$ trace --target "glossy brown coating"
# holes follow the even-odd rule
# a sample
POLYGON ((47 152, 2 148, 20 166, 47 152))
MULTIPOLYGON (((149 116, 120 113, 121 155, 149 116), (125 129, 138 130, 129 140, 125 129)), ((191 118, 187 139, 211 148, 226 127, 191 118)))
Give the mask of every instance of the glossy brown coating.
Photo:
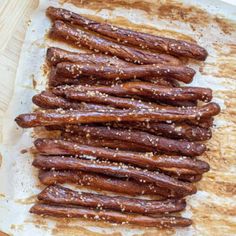
POLYGON ((32 127, 53 125, 74 124, 85 123, 83 124, 94 123, 94 122, 99 123, 129 121, 175 121, 194 120, 198 120, 202 118, 209 118, 216 115, 220 112, 220 108, 218 104, 214 103, 210 103, 201 107, 191 108, 161 107, 158 109, 145 109, 139 110, 135 109, 125 110, 115 110, 109 111, 102 110, 96 111, 92 110, 90 111, 72 110, 74 111, 66 110, 50 110, 38 112, 22 114, 16 117, 15 120, 18 125, 23 128, 28 128, 32 127))
POLYGON ((122 85, 122 88, 127 91, 130 91, 130 93, 136 94, 140 96, 150 96, 153 98, 164 100, 179 101, 194 101, 198 100, 206 102, 210 102, 212 98, 212 90, 208 88, 192 87, 184 87, 170 88, 162 87, 158 85, 153 85, 152 83, 142 82, 129 82, 122 85))
POLYGON ((94 220, 99 220, 116 223, 123 224, 133 224, 137 226, 154 227, 168 228, 171 227, 186 227, 192 224, 191 220, 186 218, 171 216, 162 216, 153 218, 153 217, 146 216, 134 214, 128 214, 105 210, 100 210, 100 211, 87 208, 67 206, 62 205, 62 206, 51 205, 47 204, 43 204, 37 203, 30 209, 30 213, 37 214, 41 216, 49 216, 65 218, 82 218, 94 220))
POLYGON ((70 99, 74 101, 82 102, 99 104, 104 105, 106 105, 117 108, 123 108, 127 109, 132 108, 136 109, 145 108, 155 108, 157 104, 148 102, 143 102, 143 101, 131 98, 125 98, 117 97, 102 93, 96 91, 78 92, 80 91, 73 92, 75 91, 67 91, 69 92, 65 93, 66 98, 70 99))
POLYGON ((49 36, 53 38, 60 39, 68 43, 71 43, 77 47, 81 46, 87 48, 96 52, 96 53, 100 52, 106 54, 112 55, 130 62, 133 62, 139 64, 161 64, 178 65, 181 63, 180 60, 170 55, 158 53, 154 53, 144 50, 122 45, 117 43, 84 31, 80 29, 66 23, 62 21, 55 21, 52 26, 50 31, 49 36))
POLYGON ((197 156, 203 154, 206 149, 205 145, 194 142, 183 141, 165 138, 163 137, 154 135, 146 132, 135 130, 130 130, 113 128, 100 126, 66 126, 65 131, 71 133, 71 134, 82 133, 86 134, 86 136, 89 136, 103 138, 107 138, 125 141, 138 144, 149 147, 158 152, 170 154, 168 153, 177 153, 181 155, 192 156, 197 156))
POLYGON ((114 109, 111 107, 94 104, 88 103, 90 104, 84 103, 80 103, 74 102, 64 98, 57 96, 49 91, 44 91, 39 94, 34 95, 32 99, 33 103, 38 106, 45 109, 54 109, 61 108, 66 110, 67 109, 72 109, 89 110, 93 109, 94 110, 108 110, 114 109))
POLYGON ((61 86, 53 89, 52 92, 58 95, 65 95, 72 91, 75 94, 81 92, 87 92, 102 93, 116 96, 121 97, 125 97, 138 96, 146 98, 150 98, 157 101, 172 101, 174 105, 174 101, 195 101, 200 100, 208 102, 212 99, 212 90, 203 88, 193 87, 166 87, 146 82, 129 82, 118 85, 108 86, 90 86, 86 85, 68 86, 61 86))
POLYGON ((191 141, 203 141, 208 140, 211 138, 212 134, 211 129, 182 123, 178 123, 150 122, 116 122, 112 123, 108 123, 107 125, 112 127, 119 128, 124 128, 134 130, 139 130, 147 132, 156 135, 170 138, 175 139, 181 139, 191 141))
POLYGON ((161 65, 162 64, 145 65, 135 66, 137 65, 129 66, 115 66, 97 65, 85 63, 81 63, 61 62, 56 65, 56 74, 59 76, 63 76, 67 78, 71 78, 78 79, 82 76, 93 76, 99 78, 104 78, 110 80, 121 80, 136 79, 136 78, 148 80, 150 78, 157 77, 155 76, 166 78, 170 77, 177 80, 181 81, 185 83, 189 83, 192 82, 195 71, 188 67, 183 66, 161 65))
POLYGON ((72 157, 54 156, 36 156, 33 162, 33 165, 38 168, 43 169, 68 170, 76 170, 104 174, 111 176, 125 178, 131 178, 142 183, 153 183, 161 188, 165 188, 178 194, 179 195, 187 195, 192 194, 196 192, 196 188, 194 185, 180 181, 161 173, 157 172, 152 172, 147 170, 143 170, 122 164, 117 163, 103 162, 95 160, 90 160, 80 159, 72 157))
POLYGON ((77 184, 81 186, 85 186, 90 189, 101 190, 112 192, 125 194, 130 195, 157 195, 170 198, 182 197, 185 195, 177 195, 172 191, 165 189, 159 187, 151 183, 141 184, 140 183, 130 179, 124 179, 112 177, 106 175, 95 173, 91 173, 80 171, 46 171, 40 170, 39 174, 39 178, 40 182, 46 185, 57 184, 69 183, 73 183, 77 184))
POLYGON ((60 48, 55 47, 51 47, 47 49, 47 51, 46 58, 50 65, 55 65, 61 62, 71 62, 88 63, 98 65, 96 64, 124 66, 132 65, 132 64, 125 61, 121 60, 116 57, 112 57, 107 55, 91 53, 80 53, 68 51, 60 48))
POLYGON ((65 21, 81 26, 85 28, 116 40, 119 42, 126 43, 137 46, 142 48, 151 49, 177 56, 180 56, 192 58, 199 60, 205 60, 208 54, 205 49, 196 44, 181 40, 177 40, 169 38, 152 35, 118 27, 104 22, 100 23, 89 19, 85 17, 67 10, 60 8, 49 7, 47 10, 47 14, 51 19, 56 20, 61 20, 65 21))
POLYGON ((119 196, 110 196, 83 192, 79 193, 68 188, 63 187, 59 185, 52 185, 47 187, 38 195, 38 199, 45 203, 52 204, 56 204, 81 206, 95 208, 98 210, 109 209, 117 211, 134 213, 147 214, 153 214, 164 213, 177 212, 182 210, 186 207, 186 203, 184 199, 174 200, 176 199, 160 200, 149 200, 141 199, 119 196))
POLYGON ((144 168, 151 170, 165 169, 166 168, 173 172, 177 173, 194 174, 201 174, 209 170, 209 166, 206 162, 182 156, 177 156, 155 155, 152 153, 146 153, 126 151, 116 150, 108 148, 104 148, 84 145, 74 142, 67 141, 58 139, 37 139, 34 143, 36 148, 41 154, 46 155, 67 155, 71 156, 82 155, 86 155, 93 156, 99 159, 125 163, 134 165, 139 167, 144 168))

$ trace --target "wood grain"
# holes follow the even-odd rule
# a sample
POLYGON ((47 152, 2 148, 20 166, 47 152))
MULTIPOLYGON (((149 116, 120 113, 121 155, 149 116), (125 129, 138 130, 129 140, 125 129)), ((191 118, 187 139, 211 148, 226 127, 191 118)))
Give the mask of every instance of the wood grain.
POLYGON ((0 42, 0 73, 1 77, 0 84, 1 91, 0 96, 0 120, 7 108, 13 93, 15 77, 20 53, 26 30, 27 26, 29 22, 30 14, 37 8, 38 4, 38 0, 23 0, 19 1, 13 0, 1 0, 0 7, 0 35, 1 33, 0 42))

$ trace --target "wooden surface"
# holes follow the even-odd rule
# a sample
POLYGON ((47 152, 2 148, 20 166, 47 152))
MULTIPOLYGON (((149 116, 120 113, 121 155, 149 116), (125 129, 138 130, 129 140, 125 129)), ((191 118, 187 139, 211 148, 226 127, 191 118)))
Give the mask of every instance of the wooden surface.
POLYGON ((1 90, 0 97, 0 119, 4 114, 10 101, 13 91, 15 78, 19 57, 22 44, 24 40, 25 33, 31 12, 36 8, 38 4, 38 0, 0 0, 0 57, 0 78, 1 76, 0 85, 1 90))

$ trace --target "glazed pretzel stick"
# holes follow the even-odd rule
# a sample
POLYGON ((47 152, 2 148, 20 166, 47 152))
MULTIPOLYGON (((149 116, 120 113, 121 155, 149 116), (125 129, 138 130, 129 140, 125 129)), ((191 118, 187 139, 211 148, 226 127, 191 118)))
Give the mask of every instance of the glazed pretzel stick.
POLYGON ((162 188, 166 188, 178 194, 186 195, 195 193, 196 189, 194 185, 184 182, 178 180, 158 172, 153 172, 146 170, 146 171, 136 168, 122 164, 97 161, 80 159, 72 157, 54 156, 38 156, 34 159, 33 164, 34 166, 41 169, 50 169, 54 168, 56 170, 77 170, 90 172, 102 174, 104 173, 111 176, 127 178, 128 177, 136 180, 141 182, 154 183, 158 186, 162 188))
POLYGON ((178 168, 180 168, 179 172, 181 173, 182 168, 184 174, 201 174, 209 170, 209 166, 206 162, 192 159, 187 157, 181 156, 176 156, 154 155, 151 153, 145 153, 125 151, 116 150, 112 149, 95 147, 91 146, 82 145, 77 143, 58 139, 37 139, 34 143, 36 148, 41 154, 46 155, 67 155, 71 156, 82 155, 88 155, 92 156, 106 160, 112 161, 121 162, 134 165, 142 168, 146 168, 150 170, 166 169, 170 171, 178 172, 178 168))
POLYGON ((63 206, 58 206, 46 204, 42 204, 38 203, 31 207, 30 212, 36 214, 43 216, 48 216, 68 218, 82 218, 96 220, 101 220, 110 222, 123 224, 125 223, 148 227, 162 227, 160 228, 167 227, 186 227, 192 224, 192 220, 184 218, 172 216, 166 216, 154 217, 130 214, 126 214, 113 211, 103 210, 100 211, 87 208, 66 206, 62 205, 63 206))
POLYGON ((164 213, 177 212, 182 210, 186 207, 186 203, 184 199, 180 199, 154 200, 149 200, 141 199, 119 196, 109 196, 98 194, 88 193, 84 192, 80 193, 64 187, 57 185, 52 185, 45 188, 38 196, 38 200, 45 202, 49 204, 56 204, 81 206, 94 208, 100 210, 105 209, 109 209, 117 211, 126 212, 145 214, 153 214, 164 213))
POLYGON ((181 56, 188 57, 200 60, 205 60, 207 56, 207 51, 203 48, 196 44, 181 40, 177 40, 148 34, 134 31, 129 29, 126 29, 119 27, 106 23, 100 23, 89 19, 83 16, 64 9, 59 8, 49 7, 47 10, 47 14, 51 19, 56 20, 61 20, 76 24, 90 30, 98 33, 105 36, 115 39, 119 42, 122 41, 122 43, 128 43, 132 45, 138 46, 142 48, 152 49, 173 55, 177 56, 181 56))
POLYGON ((104 78, 108 80, 122 80, 135 79, 137 78, 146 80, 151 79, 154 77, 158 77, 167 78, 172 78, 185 83, 189 83, 192 82, 195 71, 188 67, 183 66, 161 65, 162 64, 145 65, 135 66, 137 65, 129 66, 115 66, 97 65, 85 63, 81 63, 61 62, 56 65, 56 72, 57 76, 63 76, 67 78, 71 78, 78 79, 82 76, 90 76, 100 78, 104 78))
POLYGON ((212 90, 204 88, 196 87, 169 87, 157 85, 152 83, 144 82, 128 82, 119 85, 107 86, 90 86, 86 85, 70 86, 62 86, 52 89, 53 93, 62 96, 69 92, 98 92, 116 96, 121 97, 139 96, 141 97, 154 99, 158 101, 195 101, 199 100, 203 101, 208 102, 212 99, 212 90))
POLYGON ((130 179, 125 179, 117 178, 95 173, 91 173, 80 171, 45 171, 41 170, 39 174, 39 178, 40 182, 46 185, 57 184, 57 183, 61 184, 66 183, 73 183, 90 188, 98 190, 102 190, 119 193, 131 195, 158 195, 163 197, 174 198, 185 197, 182 194, 178 195, 172 191, 165 189, 159 187, 154 184, 148 183, 140 185, 140 183, 130 179))
POLYGON ((210 103, 201 107, 192 108, 183 108, 161 107, 158 109, 128 110, 120 111, 122 110, 104 111, 84 111, 76 110, 72 111, 58 110, 48 110, 45 112, 38 112, 22 114, 18 116, 15 120, 20 127, 27 128, 39 126, 57 125, 68 124, 91 123, 95 122, 99 123, 123 121, 153 121, 151 120, 160 121, 175 121, 194 120, 198 120, 202 118, 209 118, 216 115, 220 112, 220 107, 215 103, 210 103))
POLYGON ((193 142, 175 140, 162 137, 150 134, 146 132, 133 130, 117 129, 108 127, 96 126, 66 126, 65 131, 74 135, 80 133, 78 134, 84 133, 87 137, 89 136, 110 139, 114 139, 119 140, 126 141, 149 147, 158 152, 165 153, 177 153, 182 155, 191 156, 197 156, 203 154, 206 148, 204 144, 201 144, 193 142))
POLYGON ((96 52, 100 52, 106 54, 112 55, 125 60, 128 61, 140 64, 163 64, 178 65, 180 64, 180 60, 172 56, 164 54, 156 53, 149 52, 144 50, 134 48, 118 44, 115 42, 100 37, 84 31, 78 28, 76 28, 62 21, 55 21, 52 26, 50 32, 49 36, 53 38, 60 39, 67 42, 71 43, 76 46, 81 46, 87 48, 96 52))

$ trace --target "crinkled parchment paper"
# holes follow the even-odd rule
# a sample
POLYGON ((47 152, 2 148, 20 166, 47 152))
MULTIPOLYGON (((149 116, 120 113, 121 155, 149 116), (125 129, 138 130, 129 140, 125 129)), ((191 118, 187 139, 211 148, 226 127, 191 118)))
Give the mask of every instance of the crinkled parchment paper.
POLYGON ((20 113, 29 112, 34 108, 30 98, 36 93, 44 89, 46 79, 44 63, 46 48, 51 45, 59 45, 64 48, 68 48, 68 46, 50 41, 46 35, 51 24, 45 15, 45 8, 50 5, 61 5, 55 0, 42 0, 38 8, 34 13, 30 22, 21 55, 15 85, 15 92, 4 118, 3 129, 3 141, 1 145, 2 164, 0 171, 0 230, 10 235, 95 235, 220 235, 236 235, 236 126, 236 7, 218 1, 210 0, 192 0, 179 2, 173 1, 139 0, 87 0, 63 1, 64 7, 89 16, 95 18, 101 17, 115 24, 141 31, 193 41, 194 39, 208 50, 209 56, 205 62, 198 62, 191 65, 198 71, 192 85, 214 88, 214 99, 222 106, 222 113, 216 118, 213 137, 208 143, 209 151, 201 157, 211 164, 211 171, 207 173, 198 185, 199 190, 197 194, 188 198, 188 207, 182 215, 192 218, 194 222, 193 226, 186 229, 164 230, 145 228, 138 228, 134 226, 119 225, 81 220, 67 220, 48 218, 43 218, 29 214, 28 210, 36 199, 35 195, 44 187, 37 181, 37 170, 31 166, 32 158, 30 151, 35 133, 31 130, 24 130, 16 126, 14 119, 20 113))

